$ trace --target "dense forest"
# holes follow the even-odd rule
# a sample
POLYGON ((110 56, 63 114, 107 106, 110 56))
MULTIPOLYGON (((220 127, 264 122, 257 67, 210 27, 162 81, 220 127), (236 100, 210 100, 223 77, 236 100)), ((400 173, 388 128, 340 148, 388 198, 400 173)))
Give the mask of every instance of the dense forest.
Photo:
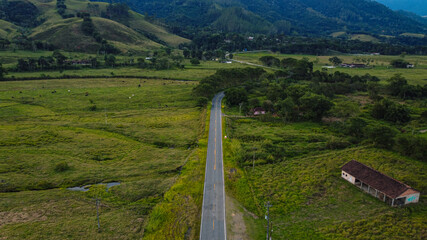
POLYGON ((242 0, 225 1, 219 0, 186 0, 182 1, 150 0, 143 1, 129 0, 121 0, 137 11, 157 17, 166 19, 168 23, 183 27, 212 27, 218 30, 230 30, 242 33, 250 32, 255 33, 276 33, 283 30, 283 23, 285 22, 287 33, 309 35, 325 35, 339 31, 363 31, 380 34, 397 35, 404 32, 425 33, 427 29, 426 26, 392 10, 377 2, 362 0, 358 1, 346 0, 321 1, 313 0, 292 0, 288 1, 242 0))

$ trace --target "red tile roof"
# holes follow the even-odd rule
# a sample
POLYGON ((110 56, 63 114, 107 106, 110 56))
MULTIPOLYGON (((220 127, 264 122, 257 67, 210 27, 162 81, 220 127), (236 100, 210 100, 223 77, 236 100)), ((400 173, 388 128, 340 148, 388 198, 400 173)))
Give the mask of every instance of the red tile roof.
POLYGON ((394 179, 379 172, 359 162, 352 160, 343 166, 341 169, 364 183, 369 185, 374 188, 392 198, 396 198, 403 194, 403 193, 409 189, 413 189, 411 187, 394 179))

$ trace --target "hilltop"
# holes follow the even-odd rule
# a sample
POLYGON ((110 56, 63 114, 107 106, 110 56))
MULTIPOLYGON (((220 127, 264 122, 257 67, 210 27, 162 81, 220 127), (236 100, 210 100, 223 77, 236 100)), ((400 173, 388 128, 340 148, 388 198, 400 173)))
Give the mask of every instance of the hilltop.
POLYGON ((16 1, 4 1, 0 6, 0 16, 2 23, 0 29, 0 37, 12 41, 23 32, 22 37, 37 41, 41 41, 61 49, 71 51, 95 52, 103 45, 102 40, 105 40, 116 48, 123 52, 134 51, 142 51, 145 49, 157 48, 163 46, 170 46, 175 47, 182 43, 186 43, 190 41, 171 33, 164 27, 150 22, 146 20, 145 16, 127 9, 120 4, 116 5, 110 5, 106 3, 96 2, 90 2, 87 0, 68 0, 62 1, 44 0, 20 0, 16 1), (94 27, 94 31, 102 38, 98 38, 86 33, 82 30, 82 25, 84 21, 84 17, 89 15, 94 27), (33 11, 26 11, 29 9, 33 11))

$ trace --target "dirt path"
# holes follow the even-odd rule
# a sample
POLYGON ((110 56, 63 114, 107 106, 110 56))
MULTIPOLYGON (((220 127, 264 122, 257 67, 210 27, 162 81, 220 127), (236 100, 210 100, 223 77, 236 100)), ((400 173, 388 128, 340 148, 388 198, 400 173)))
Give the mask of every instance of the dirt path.
POLYGON ((248 240, 250 239, 248 235, 246 230, 247 230, 244 219, 244 214, 243 210, 235 200, 227 195, 226 196, 226 201, 227 233, 227 239, 230 240, 248 240))

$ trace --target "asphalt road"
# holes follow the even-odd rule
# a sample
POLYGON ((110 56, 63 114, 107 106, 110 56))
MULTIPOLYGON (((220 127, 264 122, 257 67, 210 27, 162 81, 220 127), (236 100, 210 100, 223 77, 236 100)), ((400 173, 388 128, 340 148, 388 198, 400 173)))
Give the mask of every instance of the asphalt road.
POLYGON ((221 101, 225 94, 221 93, 214 97, 211 111, 209 131, 209 135, 207 155, 205 177, 202 213, 200 236, 200 240, 226 240, 225 202, 224 181, 223 159, 222 146, 221 101))

